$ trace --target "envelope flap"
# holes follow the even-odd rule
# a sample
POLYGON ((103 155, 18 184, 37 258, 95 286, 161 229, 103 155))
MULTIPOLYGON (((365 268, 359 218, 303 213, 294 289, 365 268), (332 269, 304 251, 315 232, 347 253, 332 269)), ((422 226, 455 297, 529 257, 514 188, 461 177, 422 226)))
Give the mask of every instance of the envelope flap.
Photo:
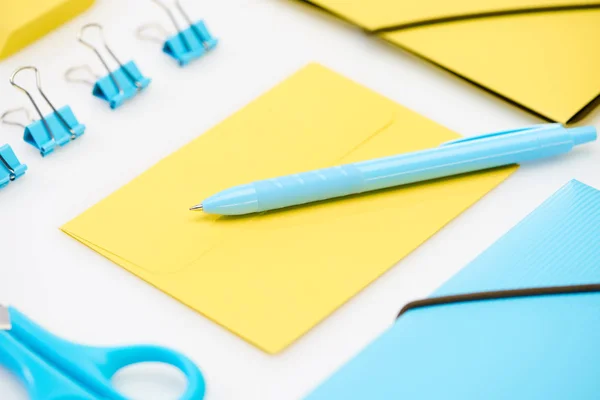
POLYGON ((394 27, 410 26, 472 16, 529 11, 533 12, 555 8, 559 9, 600 5, 600 1, 596 0, 459 0, 452 1, 440 0, 405 1, 395 0, 311 0, 307 2, 323 8, 364 28, 371 31, 394 27))
POLYGON ((66 225, 63 230, 72 235, 79 236, 148 271, 157 272, 173 272, 183 268, 200 257, 218 243, 231 237, 253 221, 252 217, 229 219, 215 223, 219 217, 189 212, 188 208, 214 193, 232 186, 270 177, 335 165, 347 154, 393 122, 395 105, 391 101, 316 64, 312 63, 208 132, 165 159, 109 197, 66 225))

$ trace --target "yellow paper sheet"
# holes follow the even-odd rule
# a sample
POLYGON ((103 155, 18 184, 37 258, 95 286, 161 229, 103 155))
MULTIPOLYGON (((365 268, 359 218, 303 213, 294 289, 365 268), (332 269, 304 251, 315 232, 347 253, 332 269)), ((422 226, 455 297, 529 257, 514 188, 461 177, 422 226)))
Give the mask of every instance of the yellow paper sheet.
POLYGON ((65 232, 121 266, 267 352, 276 353, 292 343, 511 174, 515 167, 501 169, 290 209, 243 217, 221 217, 188 212, 189 206, 218 191, 234 185, 275 176, 432 147, 456 138, 456 134, 319 65, 311 64, 186 146, 160 162, 143 174, 63 227, 65 232))
POLYGON ((308 2, 323 8, 345 19, 370 31, 436 21, 441 21, 458 17, 473 16, 498 13, 530 10, 532 11, 553 8, 563 8, 594 5, 600 5, 600 1, 596 0, 451 0, 422 0, 418 1, 402 0, 304 0, 308 2))
POLYGON ((397 0, 313 0, 309 2, 332 12, 433 63, 511 102, 548 120, 566 123, 574 122, 583 117, 600 101, 600 52, 596 51, 597 39, 600 35, 600 0, 427 0, 419 1, 397 0))
POLYGON ((13 54, 67 21, 86 10, 93 4, 95 0, 0 0, 0 60, 13 54))
POLYGON ((600 37, 600 9, 592 10, 517 15, 508 17, 478 19, 427 26, 384 34, 384 38, 444 67, 465 78, 471 80, 504 97, 515 100, 523 106, 537 112, 546 118, 565 123, 600 94, 600 52, 594 50, 600 37))

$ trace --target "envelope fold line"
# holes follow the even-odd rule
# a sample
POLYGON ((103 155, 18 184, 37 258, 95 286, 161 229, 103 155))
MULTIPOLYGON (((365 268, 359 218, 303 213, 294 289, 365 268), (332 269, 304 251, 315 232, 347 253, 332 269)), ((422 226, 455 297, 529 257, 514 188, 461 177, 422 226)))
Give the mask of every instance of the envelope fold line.
POLYGON ((422 27, 444 23, 448 23, 487 18, 502 17, 540 13, 581 11, 585 10, 600 9, 600 2, 599 4, 581 5, 552 6, 496 11, 481 13, 466 14, 440 18, 417 21, 409 23, 395 25, 371 30, 366 31, 373 34, 379 34, 414 28, 422 27))

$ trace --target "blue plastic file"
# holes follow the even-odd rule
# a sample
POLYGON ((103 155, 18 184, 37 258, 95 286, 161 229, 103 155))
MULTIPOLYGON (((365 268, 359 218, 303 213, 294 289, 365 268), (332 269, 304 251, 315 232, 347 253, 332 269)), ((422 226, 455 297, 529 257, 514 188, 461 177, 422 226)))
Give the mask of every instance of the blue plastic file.
POLYGON ((192 61, 200 57, 206 53, 214 49, 219 42, 210 34, 203 21, 199 21, 185 30, 170 37, 166 40, 163 47, 163 51, 176 60, 182 66, 186 66, 192 61))
POLYGON ((0 188, 2 188, 9 184, 10 182, 15 180, 24 175, 27 169, 26 165, 20 163, 12 149, 9 145, 5 145, 0 147, 0 188))
MULTIPOLYGON (((394 325, 307 397, 311 400, 359 400, 418 399, 505 400, 597 399, 600 392, 600 349, 598 342, 600 327, 600 293, 532 297, 451 304, 412 310, 400 317, 394 325)), ((503 237, 435 292, 434 296, 521 288, 600 283, 600 191, 577 181, 571 181, 503 237)))
POLYGON ((85 125, 79 123, 69 106, 65 106, 39 120, 33 122, 26 127, 24 133, 24 140, 39 150, 42 156, 46 156, 54 151, 57 146, 63 146, 80 136, 85 132, 85 125))
POLYGON ((95 84, 93 88, 93 95, 108 102, 111 108, 115 109, 120 106, 126 101, 137 95, 141 91, 147 87, 150 83, 151 79, 144 77, 134 62, 130 61, 118 69, 99 79, 95 84))

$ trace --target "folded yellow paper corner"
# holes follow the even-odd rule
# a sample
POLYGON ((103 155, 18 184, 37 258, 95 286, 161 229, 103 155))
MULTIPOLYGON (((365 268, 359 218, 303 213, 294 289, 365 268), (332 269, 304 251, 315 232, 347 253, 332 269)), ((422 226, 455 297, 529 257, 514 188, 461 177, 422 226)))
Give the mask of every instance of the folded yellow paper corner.
POLYGON ((0 4, 0 60, 15 53, 67 21, 84 11, 93 4, 95 0, 20 0, 16 1, 2 0, 0 4))
POLYGON ((565 10, 594 6, 600 4, 599 0, 456 0, 452 1, 442 0, 421 0, 417 2, 408 0, 300 0, 318 6, 335 14, 369 31, 392 30, 421 25, 444 23, 471 17, 475 19, 505 14, 534 13, 542 12, 546 10, 565 10))
POLYGON ((233 185, 274 176, 432 147, 459 136, 445 128, 317 64, 311 64, 206 133, 162 161, 140 176, 63 227, 63 231, 121 266, 267 352, 279 352, 296 340, 511 174, 515 167, 501 169, 399 188, 296 208, 243 217, 220 217, 189 212, 188 207, 211 194, 233 185))
POLYGON ((600 34, 600 8, 586 10, 527 14, 493 18, 481 18, 384 33, 383 38, 439 65, 447 67, 450 71, 528 109, 533 111, 550 120, 566 123, 571 121, 579 112, 596 99, 600 92, 600 52, 592 51, 600 34))
POLYGON ((600 52, 596 51, 597 39, 600 35, 600 0, 422 0, 417 2, 408 0, 305 0, 337 15, 392 43, 500 97, 545 119, 565 123, 575 122, 585 116, 600 100, 600 52))

